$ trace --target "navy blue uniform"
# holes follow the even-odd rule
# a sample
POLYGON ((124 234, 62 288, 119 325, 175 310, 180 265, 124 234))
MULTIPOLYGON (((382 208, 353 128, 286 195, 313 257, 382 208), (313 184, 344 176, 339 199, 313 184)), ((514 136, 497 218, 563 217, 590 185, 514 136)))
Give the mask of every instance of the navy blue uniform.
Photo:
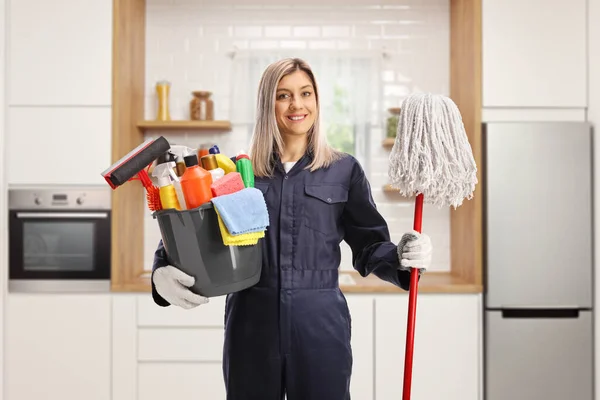
MULTIPOLYGON (((270 225, 262 241, 263 265, 260 282, 253 287, 227 296, 225 315, 225 336, 223 368, 228 400, 281 400, 286 392, 288 400, 350 400, 349 386, 353 360, 351 350, 351 319, 345 298, 339 287, 340 241, 345 240, 352 249, 354 268, 363 276, 373 274, 408 291, 411 273, 400 270, 396 244, 391 241, 386 222, 376 209, 364 171, 354 157, 347 155, 329 167, 312 172, 304 168, 312 161, 310 151, 287 174, 278 158, 274 159, 276 170, 272 178, 255 178, 255 187, 263 192, 269 213, 270 225)), ((169 264, 161 242, 156 253, 153 269, 169 264)), ((156 292, 153 286, 153 297, 158 305, 169 305, 156 292)))

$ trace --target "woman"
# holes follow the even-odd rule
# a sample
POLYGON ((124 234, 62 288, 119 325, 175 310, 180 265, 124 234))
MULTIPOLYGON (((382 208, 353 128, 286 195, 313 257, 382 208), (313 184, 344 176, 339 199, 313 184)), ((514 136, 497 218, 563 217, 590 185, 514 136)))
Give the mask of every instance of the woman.
MULTIPOLYGON (((340 240, 345 240, 352 249, 354 267, 363 277, 371 273, 406 290, 409 286, 410 267, 420 268, 420 273, 430 265, 432 247, 428 236, 413 231, 405 234, 399 245, 392 243, 386 222, 376 209, 365 174, 355 158, 330 148, 319 128, 319 101, 316 81, 309 66, 300 59, 285 59, 267 66, 259 86, 257 121, 251 147, 251 156, 255 173, 255 187, 263 192, 270 215, 270 224, 263 242, 263 267, 260 282, 252 288, 226 296, 225 338, 223 367, 228 400, 281 400, 286 393, 288 400, 350 400, 349 386, 352 367, 351 336, 351 319, 345 298, 339 288, 340 240)), ((195 280, 170 265, 162 243, 157 250, 153 270, 153 295, 157 305, 175 304, 188 309, 208 301, 187 289, 195 280)))

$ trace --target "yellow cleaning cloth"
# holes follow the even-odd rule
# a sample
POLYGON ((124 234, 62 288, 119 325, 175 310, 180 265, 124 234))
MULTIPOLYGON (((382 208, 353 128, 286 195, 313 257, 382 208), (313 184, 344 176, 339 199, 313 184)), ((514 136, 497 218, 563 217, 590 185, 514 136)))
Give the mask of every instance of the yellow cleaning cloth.
POLYGON ((257 244, 258 239, 265 237, 264 231, 247 233, 236 235, 231 235, 227 229, 218 211, 214 208, 217 215, 222 238, 225 246, 226 245, 241 246, 257 244))

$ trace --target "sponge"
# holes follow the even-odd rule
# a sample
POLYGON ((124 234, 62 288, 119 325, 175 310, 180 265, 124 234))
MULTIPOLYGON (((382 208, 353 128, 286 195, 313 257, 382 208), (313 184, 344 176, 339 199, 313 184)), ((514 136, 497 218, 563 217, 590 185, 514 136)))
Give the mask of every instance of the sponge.
POLYGON ((243 181, 239 172, 230 172, 222 177, 216 181, 212 183, 211 188, 212 195, 215 197, 230 194, 241 190, 245 188, 243 181))

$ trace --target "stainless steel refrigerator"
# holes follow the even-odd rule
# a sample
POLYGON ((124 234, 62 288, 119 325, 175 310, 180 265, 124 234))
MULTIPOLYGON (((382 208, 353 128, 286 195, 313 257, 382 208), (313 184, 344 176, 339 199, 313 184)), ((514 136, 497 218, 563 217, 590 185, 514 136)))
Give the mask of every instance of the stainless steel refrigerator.
POLYGON ((593 400, 593 229, 592 198, 592 128, 586 123, 552 122, 500 122, 483 124, 483 151, 485 295, 484 302, 484 400, 562 400, 569 398, 580 400, 593 400))

